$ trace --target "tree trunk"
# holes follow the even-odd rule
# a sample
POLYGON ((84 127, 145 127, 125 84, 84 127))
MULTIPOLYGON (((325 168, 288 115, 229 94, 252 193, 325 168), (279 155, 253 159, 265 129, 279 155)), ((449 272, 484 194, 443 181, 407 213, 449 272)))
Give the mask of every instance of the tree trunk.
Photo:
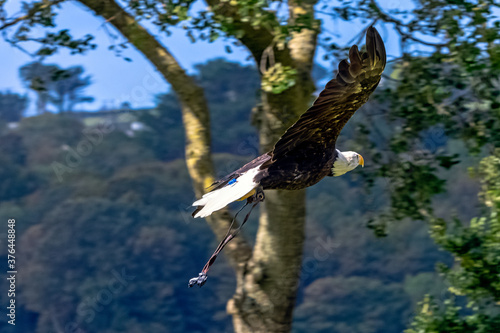
MULTIPOLYGON (((264 205, 261 205, 261 213, 256 242, 252 256, 245 270, 238 273, 238 288, 233 298, 228 304, 228 312, 232 314, 234 327, 237 333, 256 332, 290 332, 292 325, 292 317, 300 276, 305 229, 306 204, 305 190, 293 191, 267 191, 264 205)), ((295 34, 285 50, 273 50, 276 61, 294 67, 297 71, 296 83, 293 87, 278 95, 263 92, 262 105, 262 114, 258 115, 261 149, 263 153, 270 150, 290 125, 294 123, 309 106, 315 88, 311 76, 313 59, 316 47, 317 31, 305 29, 295 34)), ((289 1, 291 22, 298 15, 313 11, 314 2, 303 2, 299 5, 289 1)), ((259 50, 253 50, 252 55, 263 55, 259 50)), ((260 58, 255 58, 258 65, 262 62, 260 58)), ((262 51, 269 45, 261 45, 262 51)))
MULTIPOLYGON (((238 288, 233 298, 228 304, 228 312, 232 314, 235 331, 239 333, 254 332, 290 332, 292 323, 292 317, 300 275, 303 246, 305 235, 305 190, 292 191, 280 190, 266 191, 264 204, 260 206, 261 213, 255 246, 252 256, 244 271, 238 273, 238 288)), ((269 151, 282 134, 307 107, 309 98, 303 98, 306 92, 298 85, 279 95, 264 95, 263 102, 263 114, 261 118, 260 136, 262 151, 269 151)))

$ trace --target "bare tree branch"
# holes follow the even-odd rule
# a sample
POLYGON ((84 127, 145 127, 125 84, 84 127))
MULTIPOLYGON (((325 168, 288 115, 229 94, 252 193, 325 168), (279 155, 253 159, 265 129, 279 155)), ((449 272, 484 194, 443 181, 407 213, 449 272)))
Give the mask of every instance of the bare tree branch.
MULTIPOLYGON (((380 19, 386 22, 394 24, 395 29, 401 36, 403 40, 408 39, 423 45, 440 48, 448 46, 448 43, 436 43, 425 41, 421 39, 416 37, 410 33, 404 31, 403 28, 409 25, 395 18, 384 12, 375 0, 370 0, 370 5, 369 9, 364 8, 358 8, 368 14, 368 17, 373 16, 373 12, 368 9, 373 10, 378 17, 372 24, 375 24, 378 19, 380 19)), ((321 11, 317 11, 315 12, 330 16, 333 18, 338 18, 338 15, 336 13, 321 11)), ((352 44, 352 43, 358 36, 362 36, 365 34, 361 33, 360 35, 356 35, 348 44, 352 44)), ((360 43, 358 41, 356 44, 360 43)))
POLYGON ((4 24, 0 26, 0 31, 34 17, 38 12, 42 10, 66 1, 67 0, 59 0, 47 1, 45 0, 44 2, 38 3, 33 4, 31 9, 29 10, 27 14, 24 15, 11 20, 5 23, 6 19, 1 20, 5 22, 4 24))
POLYGON ((370 3, 372 7, 381 19, 386 22, 393 23, 396 29, 401 36, 405 39, 409 39, 414 41, 423 45, 434 47, 445 47, 449 44, 445 43, 434 43, 425 41, 413 36, 412 34, 404 32, 401 28, 408 25, 394 18, 382 11, 382 10, 378 5, 375 0, 371 0, 370 3))

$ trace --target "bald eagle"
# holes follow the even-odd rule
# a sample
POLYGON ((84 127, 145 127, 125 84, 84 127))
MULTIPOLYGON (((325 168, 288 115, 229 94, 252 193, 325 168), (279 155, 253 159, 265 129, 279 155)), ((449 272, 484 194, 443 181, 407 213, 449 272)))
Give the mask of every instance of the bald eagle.
MULTIPOLYGON (((301 189, 314 185, 327 176, 340 176, 354 169, 359 165, 364 166, 364 160, 360 154, 350 151, 343 152, 336 148, 336 140, 344 126, 351 117, 368 99, 379 83, 386 64, 386 53, 383 41, 375 28, 369 27, 366 36, 366 52, 360 52, 356 44, 349 49, 349 60, 345 59, 340 62, 336 77, 327 83, 325 87, 313 104, 280 138, 272 150, 258 157, 232 173, 217 181, 210 188, 210 192, 192 204, 197 207, 193 214, 195 218, 205 217, 235 201, 247 199, 247 203, 256 204, 264 199, 264 190, 278 189, 295 190, 301 189)), ((198 278, 191 279, 189 285, 203 285, 206 279, 206 272, 226 243, 236 235, 227 233, 226 238, 222 241, 198 278)))
POLYGON ((314 185, 326 176, 340 176, 354 169, 359 165, 364 166, 364 159, 360 154, 351 151, 343 152, 336 148, 336 140, 341 130, 354 113, 365 103, 380 81, 386 62, 386 54, 383 41, 375 28, 369 27, 366 36, 366 52, 360 52, 355 44, 349 50, 349 62, 345 59, 340 62, 336 78, 328 82, 312 106, 284 134, 275 145, 273 150, 258 157, 232 173, 217 181, 210 187, 211 191, 192 204, 197 207, 193 214, 194 218, 205 217, 233 202, 261 194, 262 190, 275 189, 297 190, 314 185))

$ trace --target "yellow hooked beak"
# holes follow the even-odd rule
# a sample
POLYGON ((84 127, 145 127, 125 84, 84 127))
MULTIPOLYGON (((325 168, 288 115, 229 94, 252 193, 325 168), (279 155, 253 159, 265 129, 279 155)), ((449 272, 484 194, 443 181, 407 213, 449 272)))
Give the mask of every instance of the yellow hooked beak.
POLYGON ((359 159, 359 163, 363 168, 364 166, 364 161, 363 157, 359 154, 358 153, 359 159))

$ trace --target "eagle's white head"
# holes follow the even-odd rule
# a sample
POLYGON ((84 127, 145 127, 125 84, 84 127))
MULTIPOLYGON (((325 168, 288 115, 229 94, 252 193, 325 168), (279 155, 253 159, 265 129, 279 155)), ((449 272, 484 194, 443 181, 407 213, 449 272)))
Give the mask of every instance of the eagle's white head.
POLYGON ((340 176, 354 169, 359 165, 364 166, 364 161, 363 157, 359 154, 355 152, 350 151, 342 152, 337 149, 337 157, 332 168, 332 172, 334 176, 340 176))

